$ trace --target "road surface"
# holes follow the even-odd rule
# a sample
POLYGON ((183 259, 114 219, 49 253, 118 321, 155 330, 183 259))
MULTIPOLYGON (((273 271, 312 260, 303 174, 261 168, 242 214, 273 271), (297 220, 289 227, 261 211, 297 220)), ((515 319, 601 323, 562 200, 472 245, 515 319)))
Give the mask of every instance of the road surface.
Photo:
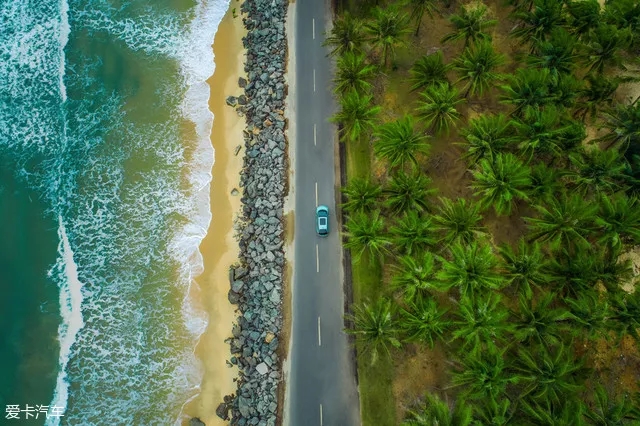
POLYGON ((335 126, 327 122, 336 109, 331 90, 331 69, 327 51, 322 45, 326 23, 331 16, 329 3, 324 0, 296 0, 294 10, 296 14, 295 21, 295 123, 296 133, 293 175, 295 192, 294 262, 292 309, 293 313, 291 350, 289 360, 290 365, 285 416, 285 426, 360 426, 358 396, 353 363, 350 357, 350 349, 344 330, 343 311, 344 305, 342 259, 335 204, 337 190, 335 154, 335 126), (315 209, 318 204, 328 205, 330 212, 330 234, 325 238, 317 237, 315 230, 315 209))

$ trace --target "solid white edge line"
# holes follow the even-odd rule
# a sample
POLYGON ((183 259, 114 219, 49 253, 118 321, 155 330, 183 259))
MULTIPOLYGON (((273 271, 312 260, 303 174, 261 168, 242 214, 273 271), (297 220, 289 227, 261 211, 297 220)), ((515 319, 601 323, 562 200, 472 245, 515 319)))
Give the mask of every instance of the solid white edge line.
POLYGON ((319 253, 318 244, 316 244, 316 259, 317 273, 319 273, 319 253))
POLYGON ((321 320, 319 316, 318 319, 318 346, 321 346, 321 320))

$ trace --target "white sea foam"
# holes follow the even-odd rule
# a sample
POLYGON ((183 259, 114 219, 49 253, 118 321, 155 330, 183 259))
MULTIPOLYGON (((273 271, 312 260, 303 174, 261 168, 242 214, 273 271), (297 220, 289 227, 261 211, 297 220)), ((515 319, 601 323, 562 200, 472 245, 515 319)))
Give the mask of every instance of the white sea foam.
MULTIPOLYGON (((69 242, 61 215, 58 217, 59 224, 58 233, 60 241, 58 246, 59 260, 55 267, 49 272, 50 276, 54 274, 58 275, 60 310, 62 321, 58 328, 60 348, 59 359, 60 372, 57 379, 54 395, 50 405, 60 407, 63 411, 66 410, 68 399, 68 390, 69 384, 67 380, 66 368, 71 352, 71 348, 75 341, 78 333, 84 326, 82 314, 82 284, 78 278, 78 269, 73 257, 74 255, 69 242)), ((60 421, 60 417, 48 417, 46 426, 58 426, 60 421)))
POLYGON ((61 0, 60 5, 61 17, 59 29, 59 53, 60 57, 59 68, 59 80, 60 94, 63 102, 67 100, 66 88, 64 84, 65 66, 65 55, 64 50, 68 42, 70 28, 68 18, 69 6, 66 0, 61 0))

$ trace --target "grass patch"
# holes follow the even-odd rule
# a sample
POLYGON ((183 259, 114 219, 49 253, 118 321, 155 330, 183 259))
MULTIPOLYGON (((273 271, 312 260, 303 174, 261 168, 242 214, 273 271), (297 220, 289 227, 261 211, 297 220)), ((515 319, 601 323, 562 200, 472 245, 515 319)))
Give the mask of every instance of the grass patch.
MULTIPOLYGON (((382 355, 376 364, 372 365, 366 355, 358 359, 358 371, 362 426, 393 426, 396 420, 393 390, 393 380, 394 372, 392 360, 382 355)), ((352 258, 352 270, 354 301, 356 304, 366 301, 373 301, 383 293, 382 280, 382 266, 379 260, 370 257, 368 253, 364 253, 358 261, 352 258)), ((351 143, 347 142, 346 150, 347 160, 347 179, 358 178, 369 178, 371 174, 371 152, 368 138, 361 138, 361 140, 351 143)), ((357 348, 360 354, 361 348, 357 348)))

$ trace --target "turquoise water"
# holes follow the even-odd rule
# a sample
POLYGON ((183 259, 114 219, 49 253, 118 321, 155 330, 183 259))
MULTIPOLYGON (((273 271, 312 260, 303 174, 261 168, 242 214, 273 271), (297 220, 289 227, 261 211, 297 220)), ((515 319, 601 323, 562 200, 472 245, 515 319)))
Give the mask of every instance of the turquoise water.
POLYGON ((213 72, 212 40, 229 0, 135 0, 0 0, 0 219, 3 227, 0 240, 0 288, 5 296, 0 305, 1 342, 0 404, 57 405, 66 411, 61 419, 50 418, 46 424, 95 425, 128 424, 170 424, 179 420, 182 405, 195 394, 202 374, 192 350, 207 321, 203 314, 192 309, 187 295, 194 275, 202 271, 198 247, 210 220, 208 192, 213 153, 209 140, 212 116, 207 107, 209 88, 204 82, 213 72))

